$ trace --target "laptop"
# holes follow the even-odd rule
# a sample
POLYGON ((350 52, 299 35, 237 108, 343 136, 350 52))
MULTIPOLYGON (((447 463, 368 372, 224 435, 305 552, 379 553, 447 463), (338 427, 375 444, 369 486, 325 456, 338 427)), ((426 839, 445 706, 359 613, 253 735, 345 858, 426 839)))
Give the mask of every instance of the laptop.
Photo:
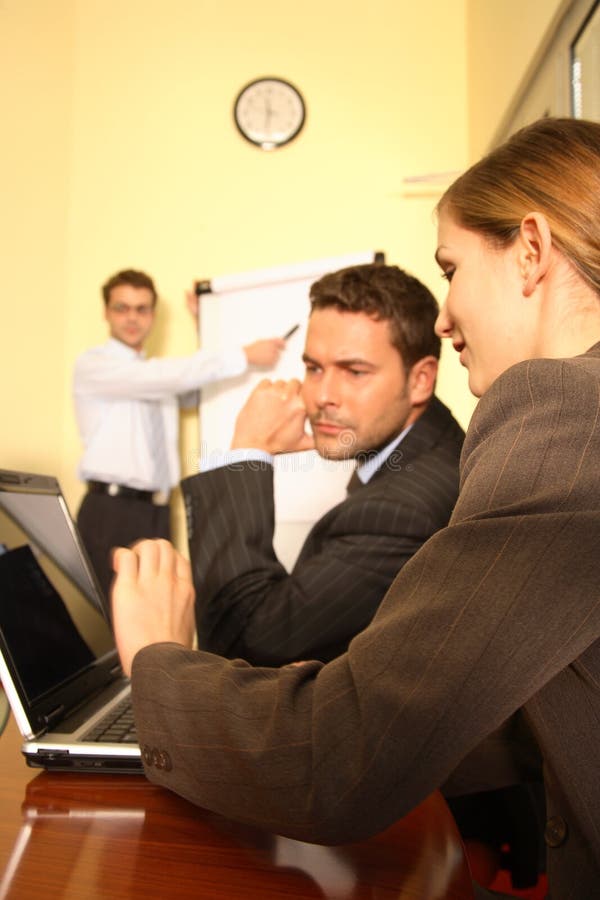
POLYGON ((142 772, 141 756, 131 710, 129 682, 122 671, 111 628, 108 601, 102 594, 57 480, 49 476, 0 469, 0 678, 23 740, 22 751, 29 766, 50 770, 122 773, 142 772))

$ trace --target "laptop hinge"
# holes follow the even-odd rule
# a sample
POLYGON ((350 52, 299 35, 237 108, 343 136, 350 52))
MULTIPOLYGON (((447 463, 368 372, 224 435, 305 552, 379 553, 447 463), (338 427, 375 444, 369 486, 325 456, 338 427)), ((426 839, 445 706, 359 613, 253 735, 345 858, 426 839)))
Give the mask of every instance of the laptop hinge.
POLYGON ((42 718, 47 730, 51 731, 55 722, 63 718, 65 709, 64 705, 60 705, 42 718))

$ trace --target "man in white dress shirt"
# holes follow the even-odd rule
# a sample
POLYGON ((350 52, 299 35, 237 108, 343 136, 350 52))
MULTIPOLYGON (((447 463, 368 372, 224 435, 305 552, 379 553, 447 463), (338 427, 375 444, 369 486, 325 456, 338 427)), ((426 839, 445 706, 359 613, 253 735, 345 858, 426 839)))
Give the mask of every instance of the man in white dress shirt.
POLYGON ((88 488, 78 512, 78 526, 102 588, 108 595, 112 574, 110 556, 112 547, 129 544, 141 538, 170 537, 169 496, 180 477, 178 446, 178 407, 197 403, 194 392, 205 384, 243 374, 250 366, 273 366, 286 342, 277 338, 260 340, 243 347, 233 347, 217 353, 196 352, 186 357, 145 359, 143 348, 155 321, 157 295, 153 280, 145 272, 126 270, 113 275, 103 286, 102 291, 110 337, 106 343, 82 353, 76 361, 74 375, 75 411, 84 449, 78 472, 88 488))

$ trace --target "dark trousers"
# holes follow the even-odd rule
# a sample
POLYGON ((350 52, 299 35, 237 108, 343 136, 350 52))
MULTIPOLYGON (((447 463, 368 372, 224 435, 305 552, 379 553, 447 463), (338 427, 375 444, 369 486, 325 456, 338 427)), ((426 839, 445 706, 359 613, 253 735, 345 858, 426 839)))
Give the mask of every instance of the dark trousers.
POLYGON ((112 549, 119 546, 128 546, 138 540, 145 538, 163 538, 170 539, 170 512, 168 506, 160 506, 140 500, 93 493, 87 493, 84 497, 77 516, 77 524, 84 544, 105 597, 109 598, 113 575, 112 564, 112 549))

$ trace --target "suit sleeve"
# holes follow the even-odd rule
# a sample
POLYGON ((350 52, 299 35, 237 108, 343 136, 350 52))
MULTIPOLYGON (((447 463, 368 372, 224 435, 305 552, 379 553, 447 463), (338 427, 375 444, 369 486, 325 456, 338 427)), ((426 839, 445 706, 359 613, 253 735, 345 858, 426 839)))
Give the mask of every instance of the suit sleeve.
POLYGON ((224 467, 192 477, 183 483, 191 558, 197 595, 197 621, 200 648, 229 657, 240 657, 254 664, 274 666, 308 658, 326 661, 342 653, 353 636, 367 626, 397 572, 433 531, 448 520, 451 504, 447 504, 446 520, 434 523, 425 499, 418 495, 400 504, 395 493, 360 489, 360 502, 346 501, 327 514, 314 529, 290 575, 276 558, 273 547, 274 515, 272 466, 256 462, 224 467))
MULTIPOLYGON (((465 445, 463 491, 450 525, 433 536, 401 571, 370 626, 353 640, 345 655, 324 666, 314 662, 277 669, 257 668, 165 643, 146 647, 134 659, 132 685, 139 742, 167 750, 172 766, 168 772, 147 766, 148 777, 208 809, 302 840, 330 843, 357 840, 384 828, 442 784, 463 757, 532 697, 537 703, 556 692, 557 680, 600 634, 597 462, 600 452, 598 380, 578 365, 542 361, 517 366, 499 379, 480 403, 465 445)), ((593 684, 581 674, 575 678, 577 692, 588 691, 593 715, 593 684)))

